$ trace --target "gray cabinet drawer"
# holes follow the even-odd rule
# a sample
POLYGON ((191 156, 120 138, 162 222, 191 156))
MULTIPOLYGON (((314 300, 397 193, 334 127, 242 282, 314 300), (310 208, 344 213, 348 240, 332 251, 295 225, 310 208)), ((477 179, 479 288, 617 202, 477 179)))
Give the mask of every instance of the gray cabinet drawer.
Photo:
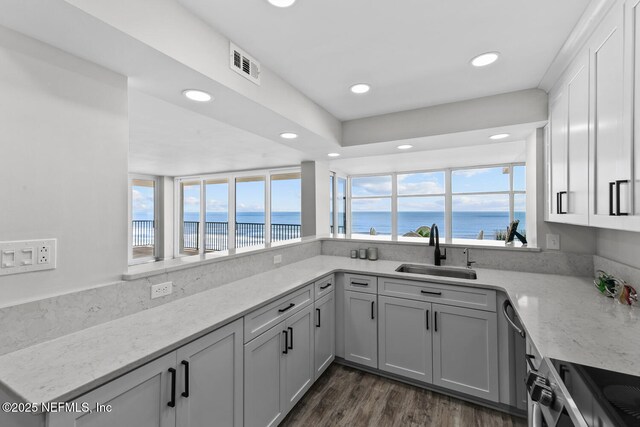
POLYGON ((315 298, 316 300, 320 298, 334 290, 335 286, 335 282, 334 275, 330 275, 322 278, 315 282, 314 287, 315 285, 315 298))
POLYGON ((380 277, 378 281, 379 294, 388 296, 420 300, 489 311, 496 311, 496 292, 493 290, 435 283, 380 277))
POLYGON ((314 290, 313 283, 299 290, 286 295, 275 301, 244 316, 244 342, 247 343, 281 321, 296 313, 308 305, 313 302, 313 294, 314 290))
POLYGON ((377 294, 377 277, 373 276, 362 275, 352 274, 344 274, 345 282, 344 284, 345 290, 349 290, 359 292, 377 294))

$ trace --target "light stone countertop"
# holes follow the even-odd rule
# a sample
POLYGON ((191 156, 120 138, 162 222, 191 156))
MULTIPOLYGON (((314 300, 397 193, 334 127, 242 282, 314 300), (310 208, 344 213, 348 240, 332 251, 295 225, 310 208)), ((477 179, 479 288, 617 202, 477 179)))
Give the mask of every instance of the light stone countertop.
POLYGON ((344 257, 318 256, 206 291, 4 355, 0 357, 0 384, 9 394, 22 401, 35 403, 70 400, 232 321, 259 307, 268 303, 327 274, 342 271, 495 289, 506 292, 528 334, 540 353, 544 356, 640 376, 640 309, 618 305, 597 292, 589 278, 483 269, 477 269, 478 280, 453 279, 394 272, 401 262, 356 260, 344 257))

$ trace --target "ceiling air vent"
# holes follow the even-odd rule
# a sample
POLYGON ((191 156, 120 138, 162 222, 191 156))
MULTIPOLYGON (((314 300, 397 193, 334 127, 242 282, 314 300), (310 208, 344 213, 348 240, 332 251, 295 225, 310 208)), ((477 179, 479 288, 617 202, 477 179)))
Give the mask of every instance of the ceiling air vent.
POLYGON ((256 84, 260 86, 260 64, 245 52, 232 43, 230 43, 230 68, 239 74, 256 84))

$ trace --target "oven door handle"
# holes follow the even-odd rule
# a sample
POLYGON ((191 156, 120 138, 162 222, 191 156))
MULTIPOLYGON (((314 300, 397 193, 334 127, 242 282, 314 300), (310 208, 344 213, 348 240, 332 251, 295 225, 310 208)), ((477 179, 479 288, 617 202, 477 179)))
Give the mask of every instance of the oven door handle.
POLYGON ((506 299, 503 304, 503 314, 512 328, 523 338, 527 337, 526 336, 524 330, 517 326, 513 320, 512 320, 508 314, 508 307, 511 307, 514 312, 513 308, 510 301, 506 299))

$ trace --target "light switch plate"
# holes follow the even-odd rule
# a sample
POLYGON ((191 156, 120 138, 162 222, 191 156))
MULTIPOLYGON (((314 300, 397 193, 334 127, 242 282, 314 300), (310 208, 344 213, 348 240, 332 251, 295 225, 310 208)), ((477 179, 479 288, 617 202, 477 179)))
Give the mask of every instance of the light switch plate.
POLYGON ((274 258, 274 264, 278 264, 282 262, 282 256, 280 253, 279 255, 275 255, 274 258))
POLYGON ((546 235, 547 249, 550 250, 560 250, 560 238, 558 234, 548 234, 546 235))
POLYGON ((42 239, 40 240, 6 241, 0 242, 0 276, 7 275, 54 269, 56 268, 57 239, 42 239))

